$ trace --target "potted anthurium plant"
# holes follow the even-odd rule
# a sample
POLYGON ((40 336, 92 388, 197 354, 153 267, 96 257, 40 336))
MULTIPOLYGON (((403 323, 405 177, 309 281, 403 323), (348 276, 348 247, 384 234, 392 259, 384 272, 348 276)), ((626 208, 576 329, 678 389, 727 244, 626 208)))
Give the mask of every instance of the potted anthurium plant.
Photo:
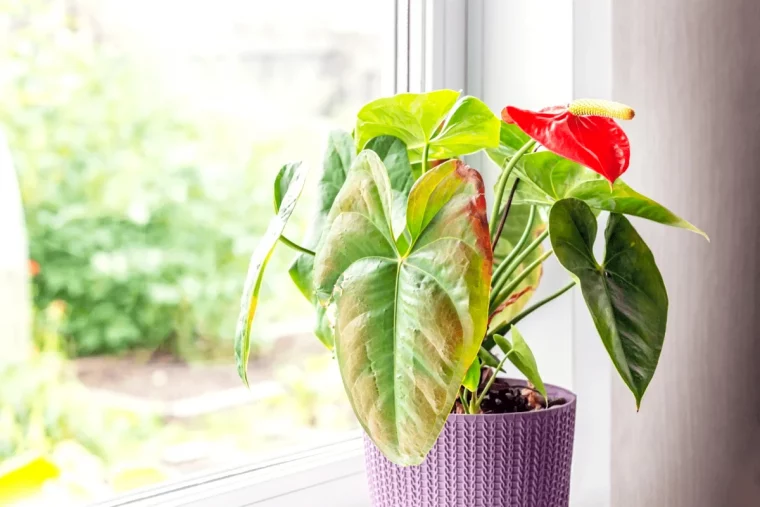
POLYGON ((630 141, 614 119, 631 119, 634 111, 621 104, 587 99, 535 112, 509 106, 501 112, 501 121, 479 100, 447 89, 423 94, 402 94, 370 102, 359 111, 353 134, 331 133, 319 183, 320 201, 310 236, 302 246, 282 234, 304 184, 305 170, 299 163, 284 165, 274 180, 274 217, 252 258, 244 290, 234 349, 240 374, 245 382, 250 332, 265 266, 278 240, 299 251, 289 274, 316 311, 315 335, 334 353, 351 407, 366 434, 366 460, 374 506, 567 505, 575 414, 575 395, 561 388, 544 384, 529 346, 517 328, 521 320, 577 285, 582 293, 603 344, 638 406, 654 373, 665 335, 669 298, 650 249, 625 216, 630 215, 703 234, 697 228, 617 178, 629 167, 630 141), (573 280, 555 294, 527 306, 541 278, 541 265, 554 254, 573 280), (482 175, 458 158, 484 149, 501 170, 488 219, 482 175), (603 260, 593 254, 601 212, 607 212, 603 260), (528 381, 509 380, 499 373, 514 366, 528 381))

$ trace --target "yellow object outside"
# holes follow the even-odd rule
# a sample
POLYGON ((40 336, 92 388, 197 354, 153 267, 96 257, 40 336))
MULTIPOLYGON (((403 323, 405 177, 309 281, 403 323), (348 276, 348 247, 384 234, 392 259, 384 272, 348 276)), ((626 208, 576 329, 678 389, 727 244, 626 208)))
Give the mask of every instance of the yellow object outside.
POLYGON ((33 453, 12 458, 0 464, 0 505, 5 505, 27 497, 40 491, 46 481, 60 477, 60 469, 49 459, 39 454, 33 453))

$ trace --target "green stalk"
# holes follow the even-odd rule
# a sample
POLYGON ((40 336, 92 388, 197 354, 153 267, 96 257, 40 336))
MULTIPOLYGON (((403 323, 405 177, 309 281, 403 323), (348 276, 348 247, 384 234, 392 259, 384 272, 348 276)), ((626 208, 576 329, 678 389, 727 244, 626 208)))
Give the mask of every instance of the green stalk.
POLYGON ((461 386, 460 399, 465 414, 469 414, 469 401, 467 398, 467 396, 469 392, 464 386, 461 386))
POLYGON ((495 234, 491 237, 492 251, 495 251, 499 240, 503 232, 504 227, 509 214, 516 191, 520 182, 520 178, 515 178, 513 185, 509 194, 509 196, 500 219, 495 234))
POLYGON ((494 272, 492 279, 497 281, 506 268, 511 264, 514 259, 520 252, 529 238, 536 213, 536 206, 531 206, 529 217, 525 228, 519 240, 507 257, 501 262, 494 272))
POLYGON ((496 218, 499 214, 504 193, 508 178, 519 160, 525 153, 532 149, 536 141, 530 140, 521 147, 509 161, 505 168, 502 172, 498 180, 494 194, 494 204, 491 213, 491 222, 489 225, 489 230, 492 237, 494 235, 498 221, 496 218))
MULTIPOLYGON (((491 301, 495 300, 494 296, 500 293, 512 274, 519 266, 535 249, 539 247, 548 236, 549 232, 548 229, 540 234, 530 245, 502 270, 497 268, 497 273, 492 280, 491 301)), ((502 263, 505 264, 506 260, 502 263)))
POLYGON ((429 153, 429 145, 427 142, 424 146, 422 154, 421 165, 421 173, 424 174, 429 169, 427 169, 429 153))
POLYGON ((315 252, 300 245, 292 241, 283 235, 282 234, 279 238, 280 241, 291 248, 301 252, 308 255, 315 256, 315 252))
POLYGON ((487 349, 481 346, 480 351, 479 349, 478 355, 482 363, 488 366, 495 368, 498 364, 498 359, 487 349))
POLYGON ((480 395, 477 399, 474 404, 474 412, 472 413, 477 413, 480 409, 480 407, 485 397, 495 381, 498 373, 502 368, 508 357, 508 354, 505 354, 501 360, 496 368, 494 373, 489 379, 486 385, 480 395))
POLYGON ((551 295, 524 310, 516 316, 510 321, 499 326, 499 327, 488 333, 487 339, 485 340, 481 350, 489 350, 493 345, 488 346, 492 341, 491 337, 495 334, 505 335, 511 327, 515 325, 520 321, 532 313, 560 296, 576 285, 576 281, 572 280, 571 282, 551 295))
POLYGON ((506 288, 499 292, 497 296, 492 299, 489 311, 493 311, 498 305, 502 301, 508 297, 530 273, 544 262, 547 258, 553 254, 553 250, 549 249, 543 254, 529 265, 519 274, 513 280, 506 288))

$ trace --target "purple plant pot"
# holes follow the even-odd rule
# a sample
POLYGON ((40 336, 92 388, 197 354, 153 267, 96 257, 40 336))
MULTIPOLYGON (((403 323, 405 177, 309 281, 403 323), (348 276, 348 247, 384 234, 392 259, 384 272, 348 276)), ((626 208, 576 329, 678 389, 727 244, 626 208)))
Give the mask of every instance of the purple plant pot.
MULTIPOLYGON (((401 467, 388 461, 365 434, 365 456, 370 495, 374 507, 557 507, 569 505, 570 477, 575 424, 576 398, 574 394, 557 386, 545 385, 550 397, 565 397, 567 404, 535 412, 475 415, 450 415, 436 443, 423 463, 419 466, 401 467)), ((519 381, 510 379, 511 385, 525 385, 519 381)))

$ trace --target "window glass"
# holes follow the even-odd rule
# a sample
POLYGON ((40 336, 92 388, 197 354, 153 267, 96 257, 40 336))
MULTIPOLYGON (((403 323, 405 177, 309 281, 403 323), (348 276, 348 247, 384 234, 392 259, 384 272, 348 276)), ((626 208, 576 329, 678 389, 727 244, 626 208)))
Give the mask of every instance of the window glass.
POLYGON ((247 261, 273 213, 272 181, 282 163, 301 159, 312 168, 306 190, 286 231, 290 238, 304 238, 315 201, 315 189, 327 132, 337 126, 350 131, 356 111, 365 101, 393 91, 393 2, 346 0, 297 1, 193 0, 0 0, 0 123, 12 163, 0 155, 0 202, 10 208, 17 183, 26 227, 15 227, 10 211, 0 223, 0 242, 8 257, 24 261, 1 263, 0 312, 0 505, 72 505, 193 473, 238 465, 270 451, 328 440, 356 426, 330 353, 312 336, 312 310, 286 274, 294 252, 279 244, 266 274, 255 326, 250 368, 251 390, 244 388, 233 365, 232 340, 247 261))

